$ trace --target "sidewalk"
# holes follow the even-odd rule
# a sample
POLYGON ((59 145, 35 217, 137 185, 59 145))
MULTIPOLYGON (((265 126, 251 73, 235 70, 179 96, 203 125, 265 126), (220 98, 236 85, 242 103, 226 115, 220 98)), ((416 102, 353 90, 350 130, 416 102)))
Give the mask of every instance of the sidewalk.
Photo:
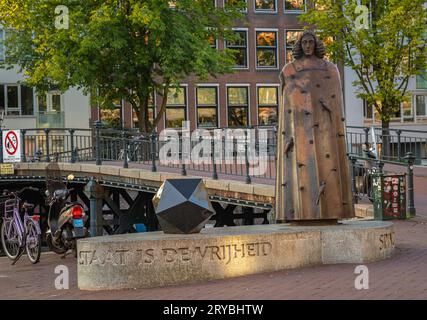
POLYGON ((219 300, 246 299, 404 299, 427 299, 427 215, 419 215, 415 219, 395 222, 396 253, 393 258, 379 262, 367 264, 369 271, 369 289, 359 291, 354 288, 355 270, 356 265, 330 265, 260 274, 224 280, 220 280, 194 284, 161 288, 118 291, 89 292, 77 290, 76 269, 76 260, 70 256, 63 260, 59 256, 52 253, 43 253, 40 264, 32 265, 25 256, 14 266, 4 257, 0 258, 0 299, 162 299, 215 299, 219 300), (54 286, 56 275, 54 271, 55 267, 61 264, 68 266, 70 271, 70 290, 56 290, 54 286))

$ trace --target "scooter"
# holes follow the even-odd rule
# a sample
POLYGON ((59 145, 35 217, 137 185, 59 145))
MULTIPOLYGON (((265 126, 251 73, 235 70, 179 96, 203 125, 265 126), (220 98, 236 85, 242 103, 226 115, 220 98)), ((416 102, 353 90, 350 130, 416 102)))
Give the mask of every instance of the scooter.
POLYGON ((50 198, 49 207, 48 223, 49 229, 46 233, 46 241, 49 248, 54 252, 58 254, 63 254, 63 258, 66 256, 68 251, 72 250, 73 255, 77 258, 77 240, 89 236, 88 231, 85 225, 88 218, 84 211, 83 207, 78 202, 66 202, 71 190, 67 188, 68 182, 74 179, 74 175, 69 175, 67 178, 67 184, 64 189, 56 189, 51 196, 49 190, 46 190, 46 196, 50 198))

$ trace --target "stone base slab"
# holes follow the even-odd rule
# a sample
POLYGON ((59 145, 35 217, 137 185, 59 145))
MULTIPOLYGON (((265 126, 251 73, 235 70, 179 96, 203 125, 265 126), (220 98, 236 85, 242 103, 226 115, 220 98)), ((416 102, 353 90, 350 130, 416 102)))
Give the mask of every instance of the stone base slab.
POLYGON ((85 290, 105 290, 155 287, 242 276, 251 274, 325 264, 346 263, 357 263, 361 264, 389 258, 394 251, 394 230, 392 222, 349 220, 333 226, 292 226, 284 224, 216 228, 204 228, 200 234, 184 235, 167 235, 162 232, 156 232, 99 237, 78 240, 78 288, 85 290))

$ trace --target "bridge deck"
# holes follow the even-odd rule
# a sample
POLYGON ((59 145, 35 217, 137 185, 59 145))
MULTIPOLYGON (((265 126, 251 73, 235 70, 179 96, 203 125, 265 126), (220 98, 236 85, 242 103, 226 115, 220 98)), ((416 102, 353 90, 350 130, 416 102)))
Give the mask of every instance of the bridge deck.
MULTIPOLYGON (((155 193, 165 179, 182 178, 193 178, 198 177, 204 180, 211 199, 226 203, 232 203, 261 208, 271 208, 274 203, 274 185, 255 183, 248 184, 243 181, 239 181, 228 179, 222 176, 217 180, 198 174, 191 172, 187 172, 187 176, 183 176, 177 172, 152 172, 146 169, 138 168, 120 168, 119 166, 111 164, 105 164, 98 166, 94 164, 78 163, 74 164, 66 163, 58 163, 58 167, 63 177, 73 173, 77 181, 87 182, 92 177, 97 180, 102 184, 129 189, 142 190, 155 193)), ((11 176, 2 176, 1 180, 30 180, 34 179, 38 180, 45 179, 47 163, 20 163, 15 165, 15 175, 11 176)))

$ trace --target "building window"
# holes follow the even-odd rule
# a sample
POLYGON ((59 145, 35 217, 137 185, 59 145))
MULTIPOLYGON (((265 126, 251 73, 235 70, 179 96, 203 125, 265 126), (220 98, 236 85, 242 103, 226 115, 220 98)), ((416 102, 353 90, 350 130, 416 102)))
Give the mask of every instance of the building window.
POLYGON ((255 12, 277 12, 277 0, 255 0, 254 5, 255 3, 255 12))
POLYGON ((211 48, 216 49, 218 49, 217 38, 216 40, 215 36, 211 35, 210 34, 208 38, 209 46, 210 44, 211 48))
POLYGON ((277 31, 256 31, 256 48, 257 64, 257 68, 276 68, 278 64, 277 61, 277 31))
POLYGON ((226 48, 234 50, 235 60, 236 61, 235 68, 247 68, 248 66, 247 55, 247 31, 245 30, 235 30, 236 38, 234 41, 226 41, 226 48))
POLYGON ((239 87, 227 87, 227 94, 228 116, 228 127, 246 127, 248 124, 248 109, 249 105, 248 96, 249 87, 239 87))
POLYGON ((416 76, 416 89, 427 89, 427 71, 424 71, 420 73, 422 74, 416 76))
POLYGON ((373 118, 373 106, 368 106, 368 105, 366 101, 367 100, 363 100, 363 115, 365 120, 372 120, 373 118))
POLYGON ((165 120, 166 128, 181 128, 185 120, 186 122, 186 112, 187 104, 186 93, 187 87, 180 87, 179 89, 175 88, 170 88, 169 90, 167 100, 168 98, 165 116, 165 120))
POLYGON ((411 97, 408 97, 402 102, 401 107, 401 114, 404 122, 410 122, 414 121, 413 108, 411 100, 411 97))
POLYGON ((427 96, 423 95, 416 95, 415 97, 416 109, 416 113, 417 117, 427 117, 427 96))
POLYGON ((16 116, 23 115, 34 115, 34 91, 32 88, 22 85, 15 84, 7 85, 0 85, 0 109, 6 110, 6 115, 12 115, 16 116))
POLYGON ((305 0, 284 0, 284 7, 285 13, 300 13, 304 11, 305 11, 305 0))
POLYGON ((218 127, 218 119, 217 115, 218 105, 218 87, 197 87, 196 90, 197 99, 196 97, 197 107, 197 127, 218 127))
MULTIPOLYGON (((155 111, 155 96, 154 92, 151 94, 150 95, 148 103, 148 120, 151 125, 155 124, 154 123, 155 111)), ((134 128, 138 128, 139 127, 139 123, 138 116, 132 107, 132 115, 134 128)))
POLYGON ((272 126, 277 124, 278 99, 278 86, 259 86, 257 89, 258 123, 261 126, 272 126))
POLYGON ((292 53, 293 48, 301 35, 302 35, 303 31, 301 30, 286 30, 285 37, 286 37, 285 41, 285 45, 286 63, 292 62, 293 58, 293 51, 292 53))

